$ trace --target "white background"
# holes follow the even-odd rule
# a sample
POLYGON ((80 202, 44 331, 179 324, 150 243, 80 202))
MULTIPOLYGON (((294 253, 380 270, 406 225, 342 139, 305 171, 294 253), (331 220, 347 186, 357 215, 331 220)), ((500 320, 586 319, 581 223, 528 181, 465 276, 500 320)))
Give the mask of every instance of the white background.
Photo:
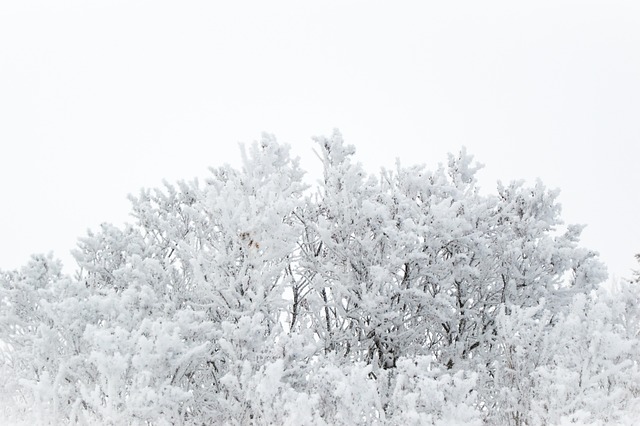
POLYGON ((347 142, 357 147, 357 158, 371 171, 393 166, 396 156, 405 164, 425 163, 432 169, 463 145, 486 167, 479 176, 485 193, 495 191, 495 180, 524 179, 532 185, 538 177, 550 187, 562 189, 563 216, 567 222, 587 224, 582 244, 600 252, 612 275, 629 276, 640 248, 638 155, 640 150, 640 3, 615 1, 456 2, 304 1, 201 2, 183 1, 1 1, 0 5, 0 269, 16 268, 25 263, 31 253, 52 251, 72 269, 69 253, 78 237, 105 221, 120 224, 129 219, 127 194, 168 181, 206 176, 208 166, 239 163, 238 142, 252 143, 265 130, 290 145, 308 170, 318 173, 310 136, 329 135, 337 126, 347 142))

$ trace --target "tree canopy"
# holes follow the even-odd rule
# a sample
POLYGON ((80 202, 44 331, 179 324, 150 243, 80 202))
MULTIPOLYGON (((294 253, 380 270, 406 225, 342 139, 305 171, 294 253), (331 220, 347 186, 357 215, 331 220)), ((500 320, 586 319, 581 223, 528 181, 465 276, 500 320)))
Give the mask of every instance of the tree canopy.
POLYGON ((622 282, 613 294, 599 288, 607 274, 596 253, 579 245, 581 226, 563 224, 556 192, 541 184, 499 183, 495 194, 481 195, 475 176, 480 167, 464 149, 433 171, 422 166, 398 167, 373 176, 354 160, 355 151, 336 131, 330 138, 316 138, 316 150, 323 167, 323 177, 314 188, 303 182, 304 172, 287 147, 268 135, 242 152, 242 168, 216 167, 205 182, 180 182, 131 196, 134 223, 121 227, 106 224, 80 239, 74 255, 78 268, 74 277, 63 274, 60 262, 47 255, 35 255, 21 270, 0 272, 0 348, 5 418, 14 421, 29 419, 45 424, 296 424, 536 425, 578 422, 582 424, 629 423, 640 414, 639 279, 622 282))

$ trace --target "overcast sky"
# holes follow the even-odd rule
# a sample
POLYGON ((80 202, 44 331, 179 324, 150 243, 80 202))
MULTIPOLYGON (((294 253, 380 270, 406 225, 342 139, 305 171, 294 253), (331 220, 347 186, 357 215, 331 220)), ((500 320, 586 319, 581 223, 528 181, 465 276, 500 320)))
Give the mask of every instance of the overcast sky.
POLYGON ((206 175, 209 166, 239 163, 238 142, 252 143, 265 131, 290 144, 307 169, 316 167, 311 138, 339 128, 347 142, 357 147, 357 158, 372 172, 394 163, 396 156, 405 164, 424 163, 433 168, 464 145, 486 168, 479 174, 484 192, 492 192, 497 180, 524 179, 533 184, 538 177, 551 188, 560 188, 565 222, 587 224, 582 244, 600 252, 612 275, 629 276, 640 248, 640 167, 640 2, 598 1, 473 2, 288 1, 214 2, 178 1, 4 1, 0 5, 0 270, 24 265, 31 253, 52 251, 68 265, 76 239, 103 222, 122 223, 130 218, 127 194, 168 181, 206 175))

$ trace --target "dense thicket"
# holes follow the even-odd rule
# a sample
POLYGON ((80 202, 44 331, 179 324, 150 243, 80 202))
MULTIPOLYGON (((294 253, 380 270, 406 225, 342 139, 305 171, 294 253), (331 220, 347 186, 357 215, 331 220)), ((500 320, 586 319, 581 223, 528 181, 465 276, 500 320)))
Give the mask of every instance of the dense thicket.
POLYGON ((337 134, 316 140, 324 174, 316 189, 305 186, 298 162, 269 135, 243 153, 242 169, 215 168, 207 182, 168 184, 161 190, 144 190, 132 200, 135 223, 122 228, 107 225, 79 240, 76 277, 63 276, 60 263, 48 256, 34 256, 23 269, 0 274, 0 339, 5 417, 16 421, 34 415, 40 423, 159 424, 527 424, 629 422, 640 413, 638 281, 622 282, 613 294, 598 289, 607 275, 595 252, 579 247, 580 226, 563 226, 556 194, 542 185, 498 184, 497 195, 481 195, 474 178, 478 167, 464 150, 433 172, 421 167, 401 167, 371 177, 353 160, 354 150, 337 134))

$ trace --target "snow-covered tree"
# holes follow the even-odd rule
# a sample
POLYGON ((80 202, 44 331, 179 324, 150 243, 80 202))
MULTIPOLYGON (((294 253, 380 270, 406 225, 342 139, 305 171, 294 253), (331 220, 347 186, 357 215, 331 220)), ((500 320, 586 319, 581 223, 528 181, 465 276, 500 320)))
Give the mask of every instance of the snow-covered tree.
POLYGON ((297 160, 269 134, 242 152, 242 168, 219 167, 203 182, 166 183, 162 189, 144 190, 132 199, 134 223, 121 227, 105 224, 80 239, 75 254, 78 269, 74 277, 63 276, 60 264, 49 256, 36 256, 20 271, 0 272, 0 343, 3 401, 9 401, 3 415, 14 421, 32 412, 39 423, 160 424, 524 424, 626 422, 639 412, 638 280, 623 283, 614 295, 596 290, 607 275, 595 252, 578 246, 582 227, 562 224, 557 193, 538 183, 529 187, 520 182, 498 185, 497 194, 481 194, 475 177, 480 167, 464 149, 431 172, 423 166, 401 166, 371 176, 355 159, 355 150, 337 133, 315 140, 324 175, 316 189, 307 188, 297 160))

